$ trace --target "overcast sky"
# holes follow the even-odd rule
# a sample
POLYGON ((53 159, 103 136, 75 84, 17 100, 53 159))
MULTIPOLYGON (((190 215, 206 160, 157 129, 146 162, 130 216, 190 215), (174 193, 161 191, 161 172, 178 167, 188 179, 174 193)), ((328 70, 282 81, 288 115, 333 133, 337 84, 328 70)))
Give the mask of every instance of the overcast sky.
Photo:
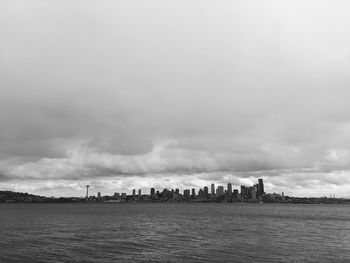
POLYGON ((230 181, 237 189, 241 184, 248 185, 256 183, 258 178, 264 178, 266 191, 299 196, 350 195, 350 3, 346 1, 244 1, 165 0, 135 1, 36 1, 0 0, 0 190, 7 189, 51 196, 82 196, 85 192, 85 185, 90 183, 92 193, 112 194, 116 192, 131 192, 134 187, 148 193, 150 187, 163 188, 199 188, 212 183, 226 185, 230 181))

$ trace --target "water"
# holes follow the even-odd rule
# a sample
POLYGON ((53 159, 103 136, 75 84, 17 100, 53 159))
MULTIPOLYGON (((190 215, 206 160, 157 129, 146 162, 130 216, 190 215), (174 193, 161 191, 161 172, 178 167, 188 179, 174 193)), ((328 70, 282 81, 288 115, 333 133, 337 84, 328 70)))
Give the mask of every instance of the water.
POLYGON ((0 204, 0 262, 350 262, 350 205, 289 205, 267 204, 0 204))

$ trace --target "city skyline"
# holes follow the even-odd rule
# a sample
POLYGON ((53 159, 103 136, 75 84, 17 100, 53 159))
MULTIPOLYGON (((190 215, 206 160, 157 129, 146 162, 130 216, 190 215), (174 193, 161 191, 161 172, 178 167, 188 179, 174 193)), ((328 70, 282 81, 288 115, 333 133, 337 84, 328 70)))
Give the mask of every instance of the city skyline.
POLYGON ((125 189, 158 187, 207 185, 211 192, 211 183, 218 185, 228 181, 235 185, 249 185, 262 177, 271 192, 282 192, 295 196, 350 196, 350 107, 348 101, 350 94, 350 54, 349 15, 350 3, 335 4, 325 0, 297 1, 210 1, 206 0, 137 2, 131 1, 63 1, 4 1, 0 1, 0 188, 45 195, 64 196, 78 196, 90 184, 92 191, 110 192, 125 189))

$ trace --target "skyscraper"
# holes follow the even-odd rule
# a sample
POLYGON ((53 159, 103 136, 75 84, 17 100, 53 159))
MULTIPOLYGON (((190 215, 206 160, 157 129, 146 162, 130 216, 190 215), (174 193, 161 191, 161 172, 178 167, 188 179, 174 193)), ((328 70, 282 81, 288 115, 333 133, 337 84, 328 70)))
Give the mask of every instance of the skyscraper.
POLYGON ((246 199, 247 194, 246 191, 246 187, 243 185, 241 185, 241 198, 242 200, 246 199))
POLYGON ((215 194, 215 186, 213 182, 211 185, 211 195, 214 196, 215 194))
POLYGON ((261 179, 258 179, 258 195, 259 197, 263 195, 264 195, 264 188, 263 179, 259 178, 261 179))
POLYGON ((218 186, 217 191, 217 195, 220 196, 224 195, 224 187, 222 186, 218 186))
POLYGON ((232 194, 232 184, 230 183, 228 183, 227 188, 227 192, 230 197, 232 194))
POLYGON ((139 189, 138 192, 138 197, 141 197, 141 189, 139 189))
POLYGON ((155 197, 155 189, 153 188, 151 188, 150 193, 152 198, 155 197))
POLYGON ((238 193, 239 195, 238 189, 234 189, 233 192, 233 197, 237 199, 238 197, 238 193))
POLYGON ((191 192, 192 197, 195 197, 195 188, 192 188, 192 194, 191 192))
POLYGON ((201 189, 199 189, 198 193, 198 197, 201 198, 203 198, 203 190, 201 189))
POLYGON ((206 185, 204 188, 204 194, 206 198, 208 195, 208 188, 206 185))
POLYGON ((251 198, 252 200, 256 200, 257 196, 257 188, 258 187, 255 186, 251 187, 251 198))

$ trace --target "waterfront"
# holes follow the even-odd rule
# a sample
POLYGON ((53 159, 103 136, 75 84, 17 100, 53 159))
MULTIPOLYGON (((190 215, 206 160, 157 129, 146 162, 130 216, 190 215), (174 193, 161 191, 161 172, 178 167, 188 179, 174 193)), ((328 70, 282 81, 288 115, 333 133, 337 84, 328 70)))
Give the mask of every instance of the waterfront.
POLYGON ((1 235, 0 246, 0 262, 346 262, 350 257, 350 206, 346 205, 234 204, 132 204, 0 204, 1 235))

